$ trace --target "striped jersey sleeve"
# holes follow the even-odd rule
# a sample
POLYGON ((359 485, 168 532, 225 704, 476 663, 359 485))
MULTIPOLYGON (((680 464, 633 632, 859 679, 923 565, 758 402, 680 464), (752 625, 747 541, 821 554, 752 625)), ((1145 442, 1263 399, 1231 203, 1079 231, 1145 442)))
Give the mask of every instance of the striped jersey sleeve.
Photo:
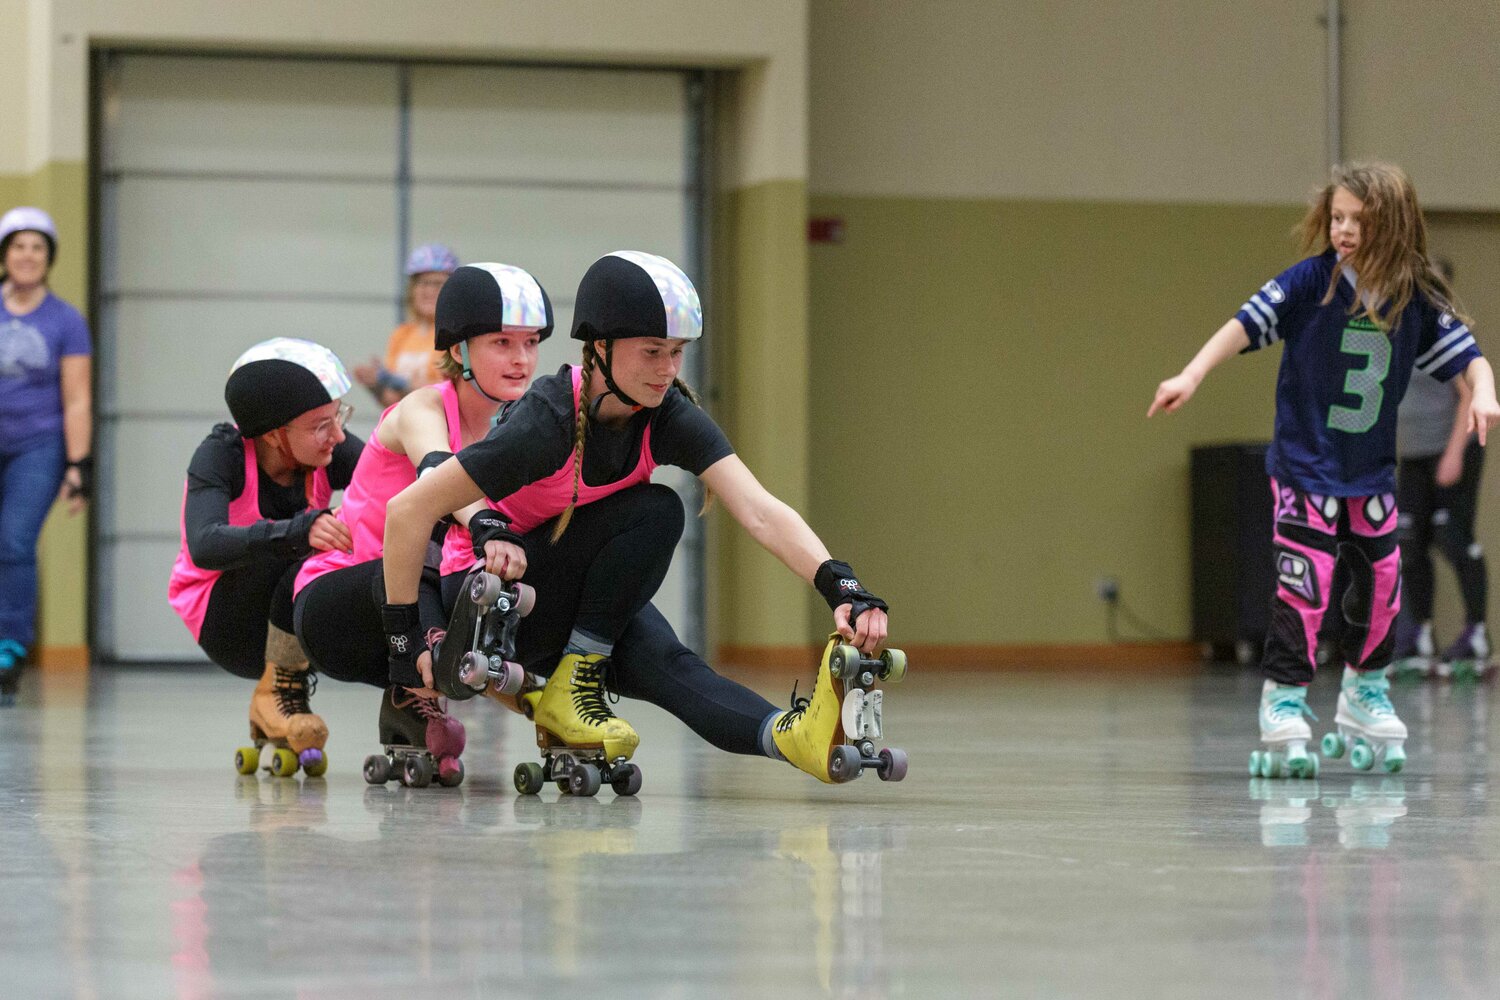
POLYGON ((1464 371, 1473 360, 1481 356, 1475 339, 1468 327, 1448 311, 1441 311, 1433 322, 1424 323, 1414 368, 1444 383, 1464 371))
POLYGON ((1266 348, 1284 339, 1296 324, 1289 321, 1292 314, 1305 305, 1310 292, 1317 296, 1312 286, 1316 283, 1307 266, 1314 258, 1298 263, 1267 282, 1246 301, 1234 316, 1244 327, 1251 341, 1245 352, 1266 348))

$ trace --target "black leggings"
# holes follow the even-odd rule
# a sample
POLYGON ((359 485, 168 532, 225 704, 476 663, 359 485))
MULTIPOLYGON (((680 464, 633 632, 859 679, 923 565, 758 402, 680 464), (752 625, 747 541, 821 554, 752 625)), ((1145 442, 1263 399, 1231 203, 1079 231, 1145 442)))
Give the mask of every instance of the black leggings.
MULTIPOLYGON (((684 526, 682 502, 667 485, 647 484, 630 488, 576 509, 570 526, 556 544, 551 543, 552 520, 524 536, 528 566, 522 580, 537 591, 536 607, 517 631, 517 660, 537 674, 551 675, 575 627, 610 642, 616 641, 662 583, 684 526)), ((319 670, 336 679, 386 686, 389 682, 384 636, 380 618, 382 563, 377 560, 328 574, 306 587, 296 600, 296 631, 306 653, 319 670)), ((452 574, 440 584, 427 575, 418 597, 423 625, 446 621, 447 615, 431 610, 439 599, 445 608, 452 608, 465 574, 452 574)))
POLYGON ((702 658, 681 643, 667 619, 650 603, 637 614, 614 647, 611 686, 620 696, 647 701, 662 708, 689 726, 698 736, 721 750, 738 754, 761 755, 760 730, 767 717, 776 712, 776 707, 755 692, 714 672, 702 658))
POLYGON ((259 680, 265 669, 265 648, 268 622, 288 632, 293 630, 292 584, 302 564, 277 561, 252 565, 225 572, 213 585, 198 641, 199 646, 212 661, 230 673, 249 680, 259 680))
MULTIPOLYGON (((336 680, 365 683, 384 688, 389 684, 386 646, 381 617, 383 598, 383 560, 377 559, 324 574, 306 585, 296 597, 293 616, 296 636, 312 664, 322 673, 336 680)), ((420 621, 425 628, 442 627, 446 622, 435 570, 424 569, 418 597, 420 621)))
POLYGON ((1435 481, 1439 457, 1402 460, 1399 467, 1397 501, 1400 514, 1399 534, 1403 561, 1404 604, 1413 622, 1428 622, 1433 616, 1435 578, 1430 549, 1434 542, 1457 574, 1468 623, 1485 622, 1487 599, 1487 575, 1485 562, 1474 533, 1484 451, 1475 439, 1470 441, 1465 451, 1460 479, 1450 487, 1439 487, 1435 481))

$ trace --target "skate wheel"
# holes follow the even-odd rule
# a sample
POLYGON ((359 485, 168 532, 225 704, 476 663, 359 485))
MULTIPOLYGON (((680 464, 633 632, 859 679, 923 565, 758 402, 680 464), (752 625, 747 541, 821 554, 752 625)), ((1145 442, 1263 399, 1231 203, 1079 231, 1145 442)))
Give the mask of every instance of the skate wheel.
POLYGON ((1375 758, 1375 753, 1368 743, 1359 740, 1350 751, 1350 762, 1352 767, 1361 771, 1367 771, 1372 768, 1375 758))
POLYGON ((906 752, 900 749, 884 748, 879 751, 881 766, 876 773, 882 781, 902 781, 907 774, 908 760, 906 752))
POLYGON ((1346 741, 1341 733, 1334 732, 1326 733, 1321 742, 1321 746, 1323 753, 1332 759, 1338 759, 1343 756, 1347 748, 1346 741))
POLYGON ((860 664, 860 653, 853 645, 837 644, 830 655, 829 664, 831 675, 836 678, 851 678, 858 672, 860 664))
POLYGON ((517 695, 523 688, 525 681, 525 672, 523 667, 517 663, 506 661, 502 664, 502 674, 493 683, 493 688, 497 693, 509 696, 517 695))
POLYGON ((516 790, 522 795, 534 795, 540 792, 545 783, 543 770, 540 764, 533 762, 526 762, 517 765, 514 772, 513 779, 516 790))
POLYGON ((847 745, 840 745, 833 748, 829 758, 828 769, 830 779, 835 783, 841 783, 854 780, 860 775, 862 767, 861 757, 857 748, 847 745))
POLYGON ((487 608, 494 605, 505 590, 504 582, 496 575, 481 571, 475 574, 469 586, 469 595, 472 602, 477 605, 487 608))
POLYGON ((443 759, 439 764, 438 771, 438 778, 439 784, 445 787, 456 787, 461 784, 464 779, 465 773, 464 766, 461 759, 451 757, 443 759))
POLYGON ((638 793, 642 785, 642 775, 640 770, 636 765, 627 763, 613 770, 611 786, 618 796, 633 796, 638 793))
POLYGON ((411 754, 404 759, 402 771, 403 784, 415 788, 423 788, 429 785, 433 776, 432 766, 426 756, 421 754, 411 754))
POLYGON ((250 775, 255 773, 259 766, 259 749, 252 746, 238 749, 235 755, 235 766, 238 773, 242 775, 250 775))
POLYGON ((280 777, 289 777, 297 771, 299 764, 297 757, 290 749, 278 748, 274 752, 269 765, 269 769, 272 775, 280 777))
POLYGON ((596 795, 602 786, 602 780, 598 768, 590 764, 579 764, 574 767, 569 774, 567 784, 569 793, 575 796, 584 797, 590 797, 596 795))
POLYGON ((519 616, 526 617, 534 610, 536 602, 536 593, 533 587, 517 581, 515 588, 517 596, 516 609, 519 616))
POLYGON ((391 763, 388 757, 382 754, 372 754, 365 758, 362 769, 364 778, 369 785, 384 785, 389 779, 391 775, 391 763))
POLYGON ((1403 747, 1393 746, 1387 748, 1383 756, 1382 765, 1385 772, 1391 774, 1400 773, 1404 768, 1406 757, 1403 747))
POLYGON ((892 683, 898 683, 905 679, 907 668, 906 654, 901 649, 885 649, 881 655, 882 667, 880 673, 880 679, 892 683))

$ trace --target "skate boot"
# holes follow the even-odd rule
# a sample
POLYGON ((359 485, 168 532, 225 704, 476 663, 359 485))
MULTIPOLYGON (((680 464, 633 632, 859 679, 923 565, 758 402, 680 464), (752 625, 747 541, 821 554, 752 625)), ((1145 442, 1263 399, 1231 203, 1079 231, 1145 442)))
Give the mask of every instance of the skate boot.
POLYGON ((328 762, 324 749, 330 733, 323 719, 310 711, 309 699, 316 686, 316 676, 301 653, 295 637, 272 626, 268 638, 266 668, 252 696, 249 715, 252 746, 239 748, 235 756, 236 769, 242 774, 253 774, 261 762, 261 750, 269 744, 274 751, 266 762, 266 767, 274 776, 292 776, 300 766, 308 776, 316 777, 326 773, 328 762))
POLYGON ((508 586, 498 577, 480 568, 471 572, 462 589, 445 634, 436 644, 432 643, 434 685, 439 692, 454 700, 468 700, 494 686, 501 695, 516 696, 523 690, 524 670, 513 662, 516 630, 520 619, 529 614, 535 604, 535 591, 521 582, 508 586))
POLYGON ((1389 696, 1389 682, 1382 671, 1358 672, 1345 666, 1335 717, 1337 732, 1325 734, 1321 749, 1331 758, 1340 758, 1348 749, 1351 765, 1357 770, 1368 771, 1379 758, 1386 773, 1399 773, 1405 764, 1404 742, 1407 736, 1407 728, 1397 715, 1389 696))
POLYGON ((629 724, 615 715, 608 704, 605 677, 609 662, 607 655, 570 653, 564 655, 543 689, 525 694, 521 701, 536 725, 537 741, 544 763, 523 762, 514 771, 514 785, 522 795, 536 794, 548 782, 555 781, 562 792, 579 796, 594 796, 607 781, 618 795, 636 795, 641 785, 641 770, 628 762, 640 739, 629 724))
POLYGON ((1445 649, 1437 664, 1437 672, 1439 677, 1459 679, 1479 679, 1488 672, 1490 664, 1490 650, 1486 627, 1482 622, 1468 625, 1455 642, 1445 649))
POLYGON ((1435 646, 1431 622, 1417 625, 1399 617, 1396 628, 1395 652, 1390 669, 1391 676, 1396 679, 1411 678, 1423 678, 1432 674, 1436 665, 1435 646))
POLYGON ((1264 681, 1258 716, 1261 739, 1266 749, 1252 751, 1249 762, 1250 777, 1275 778, 1316 778, 1319 771, 1318 754, 1308 752, 1307 745, 1312 740, 1312 733, 1304 716, 1316 718, 1306 704, 1307 688, 1295 685, 1282 685, 1268 678, 1264 681))
POLYGON ((446 700, 421 697, 398 685, 386 688, 379 717, 379 738, 384 748, 383 754, 371 754, 364 760, 363 773, 368 784, 383 785, 394 777, 403 785, 418 788, 427 787, 434 778, 443 786, 455 787, 464 780, 464 768, 460 757, 467 738, 462 723, 446 713, 446 700))
POLYGON ((843 643, 836 632, 825 646, 811 698, 798 698, 794 687, 792 708, 774 720, 772 735, 778 750, 790 763, 826 783, 842 783, 856 779, 865 768, 874 768, 881 780, 900 781, 906 776, 908 761, 904 750, 883 747, 877 755, 874 742, 883 735, 883 693, 874 687, 876 679, 898 682, 906 676, 906 656, 901 650, 886 649, 878 659, 863 658, 857 648, 843 643))
POLYGON ((26 654, 25 647, 13 639, 0 640, 0 708, 14 705, 22 670, 22 663, 26 654))

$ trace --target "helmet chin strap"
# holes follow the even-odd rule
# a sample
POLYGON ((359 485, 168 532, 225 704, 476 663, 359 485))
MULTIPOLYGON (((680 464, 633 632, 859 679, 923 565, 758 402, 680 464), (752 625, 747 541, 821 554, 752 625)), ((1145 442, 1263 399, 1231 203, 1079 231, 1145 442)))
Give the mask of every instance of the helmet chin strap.
POLYGON ((594 354, 599 362, 599 366, 608 390, 622 402, 637 412, 644 407, 623 392, 613 379, 611 365, 613 340, 606 341, 605 355, 594 354))
POLYGON ((469 382, 482 396, 494 403, 503 405, 505 401, 490 395, 479 382, 471 366, 467 339, 460 344, 463 369, 462 376, 464 380, 469 382))

